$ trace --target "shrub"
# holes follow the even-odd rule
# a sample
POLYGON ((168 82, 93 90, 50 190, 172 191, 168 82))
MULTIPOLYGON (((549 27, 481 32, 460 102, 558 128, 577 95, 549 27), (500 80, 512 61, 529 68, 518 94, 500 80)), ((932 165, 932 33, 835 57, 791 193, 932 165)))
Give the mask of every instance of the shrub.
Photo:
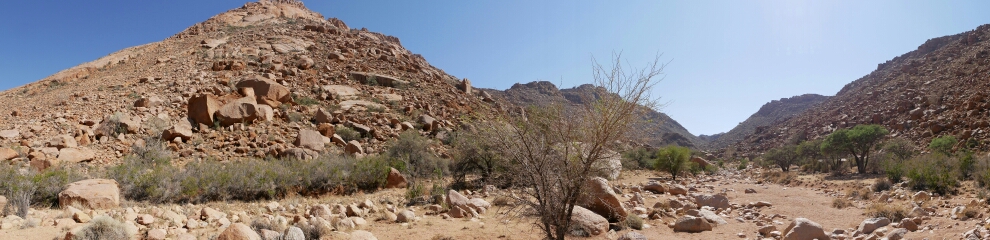
POLYGON ((449 173, 449 162, 436 156, 429 149, 429 139, 423 136, 417 131, 410 130, 400 134, 399 138, 393 141, 390 148, 385 154, 385 156, 405 163, 405 171, 410 176, 414 178, 427 178, 436 176, 441 177, 449 173))
POLYGON ((863 174, 867 173, 867 165, 869 165, 869 159, 875 145, 887 135, 888 131, 880 125, 858 125, 850 129, 840 129, 835 131, 829 135, 822 141, 822 149, 844 149, 854 157, 859 173, 863 174))
POLYGON ((871 218, 884 217, 889 219, 893 222, 900 222, 903 218, 907 217, 909 212, 907 208, 903 206, 884 203, 874 203, 867 208, 865 214, 871 218))
POLYGON ((853 203, 845 198, 837 198, 833 200, 832 205, 834 208, 841 209, 848 207, 852 207, 853 205, 853 203))
POLYGON ((785 145, 780 147, 772 149, 763 155, 764 158, 770 161, 778 167, 785 172, 789 171, 791 165, 796 164, 801 156, 798 150, 798 145, 785 145))
POLYGON ((481 134, 457 134, 451 137, 453 159, 450 165, 450 169, 456 183, 465 183, 467 174, 480 174, 482 183, 488 183, 505 171, 505 163, 502 158, 487 141, 483 141, 481 134))
POLYGON ((958 184, 958 169, 954 160, 941 154, 930 154, 912 158, 907 164, 906 177, 910 179, 909 186, 915 190, 929 190, 939 194, 944 195, 954 190, 958 184))
POLYGON ((793 172, 768 172, 763 173, 762 179, 769 182, 778 184, 785 185, 789 184, 797 179, 797 174, 793 172))
POLYGON ((125 225, 107 216, 97 216, 90 222, 88 224, 78 231, 77 235, 72 239, 76 240, 128 240, 133 233, 129 233, 125 225))
POLYGON ((747 168, 749 164, 748 158, 743 158, 745 159, 742 159, 737 167, 737 170, 743 170, 747 168))
POLYGON ((678 146, 669 146, 661 149, 656 153, 657 158, 655 165, 655 169, 669 173, 672 175, 672 179, 675 180, 677 176, 686 171, 689 171, 691 166, 689 161, 690 155, 690 149, 678 146))
POLYGON ((905 173, 904 167, 904 163, 898 161, 888 160, 883 165, 884 171, 885 177, 886 175, 887 180, 893 183, 900 183, 905 173))
POLYGON ((932 139, 928 147, 931 151, 935 153, 939 153, 945 155, 952 155, 952 148, 956 145, 958 141, 955 137, 950 135, 944 136, 932 139))
POLYGON ((0 214, 13 214, 22 217, 26 216, 28 208, 33 205, 48 207, 57 206, 58 202, 58 195, 68 183, 74 182, 84 178, 81 174, 73 169, 65 166, 61 167, 52 168, 40 173, 30 169, 26 171, 21 171, 17 165, 4 164, 0 164, 0 195, 7 196, 9 203, 4 207, 8 209, 0 209, 0 214))
POLYGON ((361 139, 361 134, 355 130, 351 128, 347 127, 340 127, 335 130, 335 134, 336 134, 342 138, 345 142, 348 142, 353 140, 357 140, 361 139))
POLYGON ((643 230, 644 220, 637 215, 633 214, 629 214, 626 218, 625 221, 625 225, 626 225, 631 228, 637 230, 643 230))
POLYGON ((622 164, 623 168, 630 169, 636 169, 649 168, 654 165, 655 159, 655 151, 651 151, 646 148, 640 147, 628 151, 622 154, 622 164))
POLYGON ((293 93, 292 97, 295 103, 300 104, 298 105, 309 106, 316 105, 320 104, 320 101, 316 99, 305 96, 299 96, 293 93))
POLYGON ((892 187, 892 182, 887 179, 882 179, 882 178, 876 180, 871 189, 875 192, 880 192, 890 190, 892 187))
POLYGON ((374 156, 372 157, 368 157, 356 162, 354 167, 349 176, 349 182, 355 185, 359 189, 370 190, 374 190, 385 186, 387 178, 391 167, 401 171, 405 168, 405 163, 383 156, 374 156))
POLYGON ((958 160, 958 171, 960 175, 961 180, 963 180, 971 178, 973 173, 976 166, 976 161, 973 152, 966 150, 958 160))

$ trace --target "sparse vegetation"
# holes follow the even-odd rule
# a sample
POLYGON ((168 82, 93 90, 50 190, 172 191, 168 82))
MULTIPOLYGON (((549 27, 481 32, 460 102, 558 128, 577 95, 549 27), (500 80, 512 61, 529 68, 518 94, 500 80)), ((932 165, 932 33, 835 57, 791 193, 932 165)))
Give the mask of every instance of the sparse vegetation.
POLYGON ((953 148, 958 142, 955 137, 950 135, 944 136, 932 139, 928 147, 933 153, 937 153, 942 154, 950 157, 953 153, 953 148))
POLYGON ((839 209, 841 209, 854 206, 854 204, 852 202, 845 198, 840 198, 842 197, 838 198, 835 198, 832 203, 832 207, 839 209))
POLYGON ((877 125, 858 125, 850 129, 840 129, 835 131, 826 137, 822 144, 822 149, 835 149, 845 151, 854 157, 859 174, 863 174, 867 173, 867 167, 869 164, 871 154, 875 147, 889 132, 881 126, 877 125))
POLYGON ((889 219, 893 222, 900 222, 903 218, 907 217, 909 212, 907 208, 904 206, 894 204, 880 203, 875 203, 866 208, 865 214, 872 218, 880 217, 884 217, 889 219))
POLYGON ((436 176, 445 176, 449 174, 449 161, 438 157, 430 150, 430 140, 422 135, 417 131, 405 131, 392 143, 389 149, 384 155, 390 158, 404 163, 404 168, 398 170, 405 170, 412 178, 428 178, 436 176))
POLYGON ((307 106, 309 106, 318 105, 322 103, 318 100, 310 97, 293 94, 292 96, 293 102, 294 102, 300 105, 307 106))
POLYGON ((90 222, 80 230, 78 231, 76 236, 74 236, 73 240, 127 240, 136 233, 129 233, 123 223, 106 216, 97 216, 90 222))
POLYGON ((879 192, 886 191, 891 189, 893 185, 888 179, 886 179, 880 178, 882 179, 877 179, 873 185, 872 186, 872 190, 875 192, 879 192))
POLYGON ((801 156, 798 150, 798 146, 794 145, 785 145, 780 147, 772 149, 765 154, 763 157, 772 162, 782 170, 782 171, 787 172, 789 171, 791 165, 796 164, 801 156))
POLYGON ((339 136, 346 142, 357 140, 361 139, 361 134, 355 130, 349 127, 340 127, 336 128, 335 133, 339 136))

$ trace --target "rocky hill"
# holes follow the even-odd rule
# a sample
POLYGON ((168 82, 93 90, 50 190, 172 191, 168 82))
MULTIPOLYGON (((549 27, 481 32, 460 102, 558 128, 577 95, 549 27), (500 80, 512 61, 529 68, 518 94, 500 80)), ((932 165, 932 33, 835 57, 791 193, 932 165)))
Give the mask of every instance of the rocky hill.
POLYGON ((986 140, 990 135, 990 101, 987 96, 990 85, 990 25, 982 25, 974 30, 954 35, 930 39, 915 50, 880 64, 875 71, 844 86, 835 96, 787 121, 772 125, 751 135, 729 150, 741 153, 755 153, 777 146, 790 137, 802 135, 811 138, 821 137, 837 129, 850 127, 860 124, 880 124, 890 130, 891 136, 902 137, 924 146, 934 137, 952 135, 961 140, 960 145, 965 144, 986 151, 990 145, 986 140))
POLYGON ((711 136, 706 136, 709 142, 709 147, 713 149, 720 149, 740 141, 746 137, 754 133, 759 129, 776 123, 785 121, 828 99, 830 97, 814 94, 806 94, 787 98, 783 98, 766 103, 755 113, 729 131, 711 136))
MULTIPOLYGON (((383 151, 386 142, 406 130, 413 129, 440 139, 458 128, 464 116, 483 117, 495 109, 492 103, 483 102, 480 92, 472 90, 469 82, 462 81, 429 64, 422 56, 403 48, 398 38, 362 29, 351 29, 343 22, 308 10, 300 1, 260 0, 212 17, 162 41, 129 48, 57 73, 34 83, 0 92, 0 160, 27 156, 39 168, 69 162, 112 162, 129 153, 134 145, 141 145, 160 136, 181 159, 215 159, 226 160, 250 157, 309 156, 324 152, 373 153, 383 151)), ((445 152, 443 145, 433 144, 440 155, 445 152)))
MULTIPOLYGON (((567 89, 559 89, 553 83, 545 81, 536 81, 525 84, 515 84, 511 87, 503 91, 487 89, 485 91, 500 101, 508 102, 516 106, 545 106, 552 103, 562 103, 566 106, 576 106, 586 99, 594 99, 581 96, 593 91, 594 86, 587 84, 567 89)), ((706 142, 692 134, 677 122, 665 114, 652 110, 646 110, 643 125, 636 127, 637 131, 645 134, 641 136, 636 136, 645 139, 645 144, 657 147, 671 144, 695 148, 703 147, 706 142)))

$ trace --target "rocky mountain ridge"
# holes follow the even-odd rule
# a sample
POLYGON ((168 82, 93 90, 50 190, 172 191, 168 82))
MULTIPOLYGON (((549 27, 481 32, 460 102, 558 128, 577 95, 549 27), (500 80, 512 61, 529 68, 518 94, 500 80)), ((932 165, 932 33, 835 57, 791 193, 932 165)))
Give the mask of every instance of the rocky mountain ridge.
MULTIPOLYGON (((466 80, 460 80, 431 65, 421 56, 403 48, 398 38, 362 29, 351 29, 341 21, 309 10, 300 2, 260 0, 217 15, 162 41, 128 48, 90 62, 61 71, 34 83, 0 92, 0 160, 27 159, 40 169, 64 163, 89 162, 111 163, 130 153, 133 146, 143 146, 149 140, 162 139, 181 160, 209 159, 230 160, 259 157, 308 157, 327 152, 366 154, 379 152, 402 131, 415 130, 440 141, 459 128, 463 120, 482 118, 499 110, 499 105, 489 101, 466 80)), ((432 148, 444 156, 446 147, 434 141, 432 148)))
MULTIPOLYGON (((565 89, 559 89, 553 83, 546 81, 536 81, 524 84, 518 83, 503 91, 488 89, 484 90, 500 101, 511 103, 516 106, 545 106, 552 103, 562 103, 566 106, 575 106, 583 101, 595 98, 583 97, 584 94, 602 92, 593 90, 594 86, 587 84, 565 89)), ((691 133, 676 121, 665 114, 654 110, 645 110, 642 124, 636 127, 636 131, 644 134, 638 137, 645 139, 644 144, 654 147, 658 147, 672 144, 694 148, 701 148, 707 143, 691 133)))
POLYGON ((923 147, 935 137, 951 135, 961 140, 957 147, 968 147, 981 151, 990 150, 990 142, 986 141, 990 134, 990 101, 987 96, 990 83, 990 25, 982 25, 973 30, 958 34, 930 39, 913 51, 907 53, 880 64, 875 71, 844 86, 835 96, 787 121, 772 125, 747 137, 737 144, 727 148, 726 152, 742 154, 755 154, 779 145, 793 136, 811 139, 824 136, 836 129, 851 127, 860 124, 879 124, 891 131, 890 136, 906 138, 923 147))
POLYGON ((738 125, 729 131, 711 136, 702 137, 710 142, 708 146, 713 149, 720 149, 742 140, 747 136, 759 131, 763 131, 764 127, 780 122, 785 121, 794 116, 828 99, 830 97, 816 94, 804 94, 787 98, 782 98, 778 100, 773 100, 763 105, 760 109, 738 125))

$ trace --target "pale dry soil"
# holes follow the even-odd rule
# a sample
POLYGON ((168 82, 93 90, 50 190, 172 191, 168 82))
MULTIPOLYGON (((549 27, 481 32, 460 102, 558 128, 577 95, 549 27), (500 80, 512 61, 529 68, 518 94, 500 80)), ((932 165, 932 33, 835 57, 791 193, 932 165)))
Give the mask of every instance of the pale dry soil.
MULTIPOLYGON (((751 202, 764 201, 772 203, 771 207, 762 208, 759 212, 764 215, 780 214, 786 218, 774 218, 777 229, 781 231, 795 218, 804 217, 822 225, 827 233, 839 228, 851 233, 866 217, 866 208, 876 201, 875 197, 869 200, 853 200, 854 206, 842 209, 832 207, 833 200, 850 189, 867 187, 874 182, 874 178, 864 178, 849 180, 838 180, 821 175, 802 175, 798 177, 799 182, 786 185, 763 183, 753 175, 737 174, 732 176, 685 177, 677 182, 696 187, 698 191, 691 193, 714 194, 724 191, 732 204, 744 205, 751 202), (744 189, 754 189, 758 193, 746 194, 744 189)), ((430 239, 440 235, 455 239, 540 239, 542 235, 533 216, 509 217, 509 207, 494 206, 480 218, 470 219, 443 219, 437 215, 424 215, 427 211, 422 207, 409 207, 422 219, 410 224, 404 224, 376 221, 377 216, 373 214, 367 217, 369 224, 367 229, 380 239, 430 239)), ((666 224, 674 222, 675 218, 666 218, 644 221, 650 226, 641 230, 629 229, 588 238, 568 236, 568 239, 614 239, 630 231, 636 231, 652 239, 760 239, 755 221, 738 222, 739 210, 734 210, 727 216, 722 216, 729 224, 716 226, 713 230, 700 233, 676 233, 666 224)), ((964 187, 959 194, 948 199, 929 202, 925 206, 942 206, 937 209, 940 214, 918 226, 924 230, 908 233, 905 239, 959 239, 961 233, 979 226, 979 218, 965 221, 952 220, 947 217, 952 206, 964 205, 976 197, 971 187, 964 187)), ((405 191, 401 189, 392 189, 369 194, 358 194, 350 196, 326 196, 318 198, 293 197, 279 201, 282 205, 354 203, 364 199, 401 198, 405 191)), ((43 223, 36 227, 13 230, 0 230, 0 239, 41 239, 48 240, 62 237, 68 229, 82 224, 65 227, 56 227, 43 223)), ((652 180, 671 182, 666 175, 650 171, 626 171, 618 180, 610 182, 613 186, 639 185, 652 180)), ((245 203, 218 203, 201 204, 195 207, 209 206, 228 213, 235 211, 261 212, 265 202, 245 203)), ((656 203, 674 197, 668 194, 645 194, 647 208, 656 203)), ((209 228, 190 231, 201 239, 208 239, 222 229, 209 228)), ((60 209, 42 210, 49 216, 65 216, 60 209)), ((125 206, 153 207, 142 203, 125 202, 125 206)), ((908 204, 903 200, 894 200, 891 204, 908 204)), ((623 195, 619 200, 626 201, 628 195, 623 195)), ((979 210, 986 216, 986 207, 979 210)), ((624 194, 630 193, 629 189, 623 189, 624 194)), ((495 198, 487 197, 490 202, 495 198)))

